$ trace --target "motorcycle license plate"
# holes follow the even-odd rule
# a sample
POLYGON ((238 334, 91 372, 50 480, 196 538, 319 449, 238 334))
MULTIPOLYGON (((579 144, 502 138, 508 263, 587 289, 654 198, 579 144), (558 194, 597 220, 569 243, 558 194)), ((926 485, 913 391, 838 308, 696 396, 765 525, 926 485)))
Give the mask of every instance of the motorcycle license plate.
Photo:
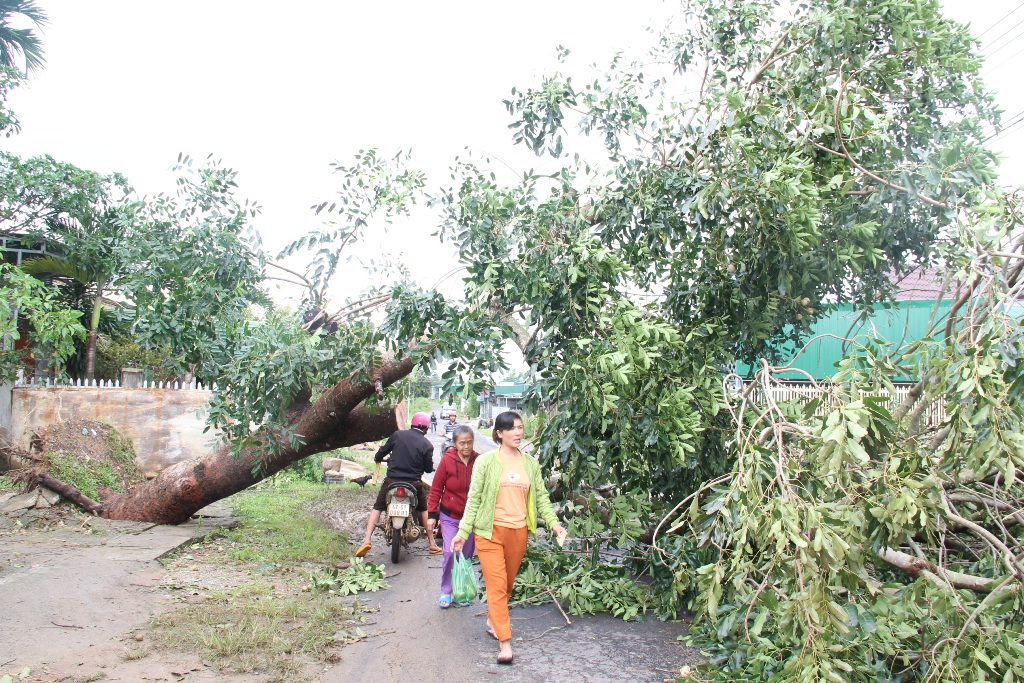
POLYGON ((395 517, 409 517, 410 507, 409 503, 390 503, 388 510, 388 515, 395 517))

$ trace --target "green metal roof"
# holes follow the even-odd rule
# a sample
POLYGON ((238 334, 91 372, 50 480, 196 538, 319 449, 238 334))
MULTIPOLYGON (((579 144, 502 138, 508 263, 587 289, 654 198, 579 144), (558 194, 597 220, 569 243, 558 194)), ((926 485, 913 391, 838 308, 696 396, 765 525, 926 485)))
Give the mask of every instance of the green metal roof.
POLYGON ((498 382, 494 388, 494 392, 496 395, 509 396, 522 396, 526 390, 526 386, 524 383, 508 382, 498 382))
MULTIPOLYGON (((860 312, 850 305, 842 305, 813 324, 804 350, 792 365, 819 380, 832 376, 837 370, 836 365, 843 355, 843 339, 859 340, 863 342, 873 339, 878 339, 899 345, 922 339, 927 332, 929 320, 935 305, 935 300, 907 300, 896 302, 888 309, 877 306, 874 314, 865 321, 854 324, 860 312)), ((951 300, 943 300, 938 307, 935 320, 941 322, 949 310, 951 300)), ((807 376, 799 372, 779 374, 781 379, 806 380, 807 376)), ((750 367, 740 362, 737 366, 737 373, 743 376, 750 375, 750 367)), ((794 348, 786 358, 792 358, 797 354, 794 348)))

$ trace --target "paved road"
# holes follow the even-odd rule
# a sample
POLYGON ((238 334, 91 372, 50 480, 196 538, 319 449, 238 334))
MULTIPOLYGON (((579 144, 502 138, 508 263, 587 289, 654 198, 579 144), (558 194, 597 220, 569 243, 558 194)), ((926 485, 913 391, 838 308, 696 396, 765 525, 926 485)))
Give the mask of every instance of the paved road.
MULTIPOLYGON (((489 432, 485 433, 480 432, 474 427, 475 438, 474 449, 481 454, 494 450, 496 447, 490 436, 489 432)), ((427 437, 435 447, 434 460, 435 469, 442 455, 441 450, 445 439, 443 431, 443 426, 439 425, 439 433, 433 434, 428 432, 427 437)), ((433 479, 433 473, 429 473, 422 476, 425 482, 432 484, 433 479)), ((465 420, 459 420, 459 424, 470 424, 465 420)))
POLYGON ((683 623, 664 623, 652 618, 642 623, 625 623, 607 616, 573 617, 573 625, 553 632, 547 630, 566 624, 553 605, 512 609, 516 663, 510 667, 496 665, 497 643, 485 633, 485 617, 476 615, 486 607, 478 602, 470 607, 442 610, 437 607, 440 557, 427 555, 423 542, 417 542, 398 565, 391 565, 386 553, 390 550, 381 543, 368 555, 367 560, 387 564, 391 589, 367 597, 371 605, 380 607, 374 624, 366 632, 379 634, 341 650, 342 661, 321 676, 322 683, 475 683, 479 681, 519 683, 608 683, 626 681, 661 683, 684 664, 698 660, 696 652, 677 643, 676 636, 686 631, 683 623))
MULTIPOLYGON (((390 549, 376 531, 373 548, 366 561, 387 565, 391 589, 364 598, 380 609, 369 633, 378 634, 343 649, 341 662, 321 675, 322 683, 475 683, 481 681, 497 683, 610 683, 624 681, 662 683, 683 665, 701 660, 696 650, 681 646, 675 638, 687 629, 682 623, 664 623, 652 618, 642 623, 625 623, 607 615, 574 617, 572 626, 549 631, 566 623, 553 604, 513 609, 515 664, 511 667, 496 665, 497 643, 485 633, 485 604, 442 610, 438 608, 441 557, 428 555, 424 541, 416 541, 397 566, 390 563, 390 549)), ((490 434, 476 431, 475 449, 482 454, 496 448, 490 434)), ((439 462, 443 433, 426 435, 435 446, 435 465, 439 462)), ((426 474, 423 479, 431 483, 433 474, 426 474)))

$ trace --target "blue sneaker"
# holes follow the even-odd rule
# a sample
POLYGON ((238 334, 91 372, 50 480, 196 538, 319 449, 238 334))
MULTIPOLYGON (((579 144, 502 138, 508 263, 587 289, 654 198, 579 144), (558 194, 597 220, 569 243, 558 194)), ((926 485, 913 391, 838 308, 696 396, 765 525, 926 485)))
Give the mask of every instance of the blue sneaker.
POLYGON ((450 607, 452 603, 452 595, 442 594, 438 600, 438 606, 443 609, 446 609, 450 607))

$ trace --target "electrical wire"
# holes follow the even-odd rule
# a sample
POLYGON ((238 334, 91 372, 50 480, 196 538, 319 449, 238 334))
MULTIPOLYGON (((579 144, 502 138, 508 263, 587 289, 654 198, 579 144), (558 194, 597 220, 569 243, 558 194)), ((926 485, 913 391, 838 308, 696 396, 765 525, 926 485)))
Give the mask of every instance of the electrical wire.
MULTIPOLYGON (((1024 35, 1024 31, 1022 31, 1006 42, 985 56, 990 58, 1009 46, 1011 46, 1024 35)), ((1024 24, 1024 20, 1023 20, 1013 27, 1014 29, 1023 24, 1024 24)), ((994 40, 992 44, 996 44, 994 40)))
POLYGON ((1008 133, 1022 123, 1024 123, 1024 112, 1021 112, 1021 114, 1017 115, 1010 120, 1012 121, 998 131, 990 135, 982 141, 984 143, 990 140, 998 138, 1008 133))
POLYGON ((986 69, 982 76, 988 75, 997 70, 1012 60, 1017 56, 1023 52, 1024 52, 1024 48, 1021 49, 996 66, 986 69))
POLYGON ((1000 135, 1003 137, 998 138, 999 142, 1003 145, 1005 145, 1008 139, 1024 130, 1024 126, 1017 126, 1014 130, 1006 132, 1004 137, 1002 132, 1000 135))
POLYGON ((1001 34, 990 42, 989 45, 993 45, 997 43, 1004 37, 1011 32, 1023 24, 1024 24, 1024 19, 1023 19, 1001 34))
POLYGON ((1005 15, 1000 19, 990 26, 978 36, 979 39, 996 27, 1012 15, 1014 14, 1022 8, 1024 8, 1024 1, 1022 3, 1005 15))

